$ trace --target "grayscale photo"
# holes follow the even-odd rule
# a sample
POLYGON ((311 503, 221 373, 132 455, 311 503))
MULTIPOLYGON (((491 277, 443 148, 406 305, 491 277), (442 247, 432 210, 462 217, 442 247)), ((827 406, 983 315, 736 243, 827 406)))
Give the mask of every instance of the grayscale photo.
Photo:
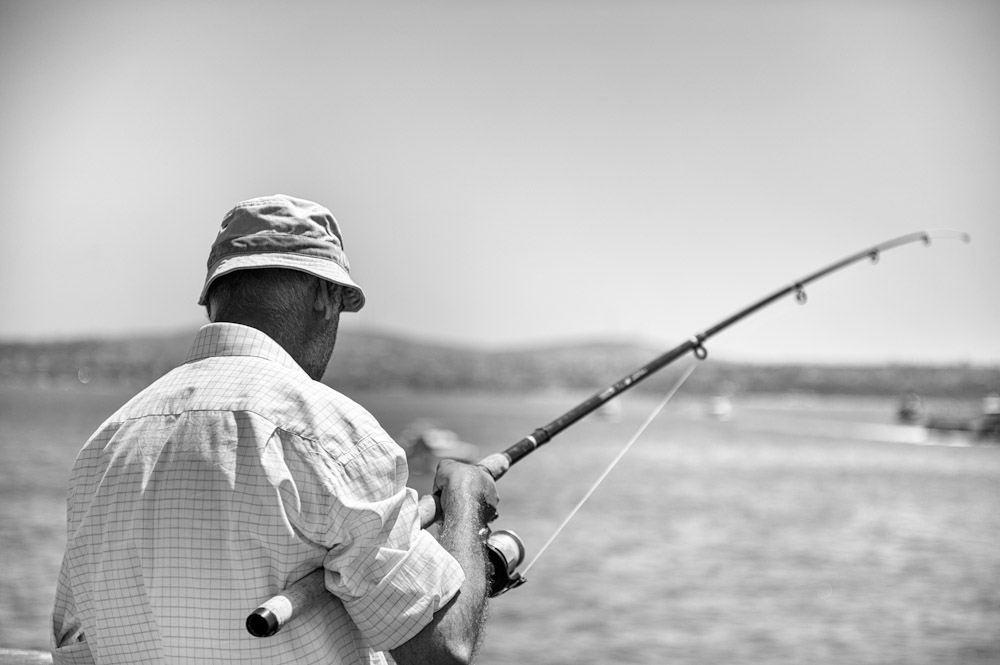
POLYGON ((1000 3, 988 1, 672 0, 165 2, 0 0, 0 665, 265 663, 551 665, 997 665, 1000 661, 1000 25, 1000 3))

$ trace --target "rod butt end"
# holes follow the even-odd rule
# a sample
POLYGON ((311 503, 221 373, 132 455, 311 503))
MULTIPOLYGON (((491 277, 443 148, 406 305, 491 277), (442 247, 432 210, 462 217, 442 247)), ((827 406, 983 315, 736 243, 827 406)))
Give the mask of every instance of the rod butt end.
POLYGON ((246 628, 251 635, 262 638, 272 636, 280 630, 281 624, 277 616, 269 609, 265 607, 260 607, 248 616, 246 620, 246 628))

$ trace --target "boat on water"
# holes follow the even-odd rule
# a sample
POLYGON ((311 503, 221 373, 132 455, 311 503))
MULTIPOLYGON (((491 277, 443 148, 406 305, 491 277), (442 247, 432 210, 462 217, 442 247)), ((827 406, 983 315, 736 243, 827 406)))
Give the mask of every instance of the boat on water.
POLYGON ((1000 393, 992 392, 983 397, 978 411, 930 413, 919 396, 913 393, 904 394, 897 412, 899 422, 921 426, 928 430, 965 433, 981 440, 992 440, 1000 442, 1000 393))
POLYGON ((443 459, 453 459, 465 462, 474 462, 480 458, 478 447, 461 439, 456 432, 426 420, 417 420, 409 425, 398 439, 399 445, 404 449, 411 472, 422 473, 429 473, 435 470, 439 461, 443 459))

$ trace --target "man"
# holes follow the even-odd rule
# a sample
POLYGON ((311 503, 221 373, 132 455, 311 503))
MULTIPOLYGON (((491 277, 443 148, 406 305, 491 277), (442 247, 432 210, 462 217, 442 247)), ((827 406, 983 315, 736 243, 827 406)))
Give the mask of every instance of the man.
POLYGON ((239 203, 226 216, 208 259, 208 273, 200 299, 211 322, 199 331, 188 360, 137 395, 100 427, 82 450, 72 470, 68 500, 68 538, 53 615, 55 663, 383 663, 387 650, 399 664, 470 662, 480 637, 488 583, 482 535, 498 501, 494 480, 479 467, 452 462, 441 464, 435 479, 444 521, 438 540, 419 528, 415 491, 406 488, 407 470, 404 454, 366 410, 320 382, 334 348, 341 311, 356 312, 365 304, 365 294, 350 276, 339 225, 327 209, 309 201, 278 195, 239 203), (271 638, 250 637, 243 624, 250 609, 320 566, 330 593, 271 638))

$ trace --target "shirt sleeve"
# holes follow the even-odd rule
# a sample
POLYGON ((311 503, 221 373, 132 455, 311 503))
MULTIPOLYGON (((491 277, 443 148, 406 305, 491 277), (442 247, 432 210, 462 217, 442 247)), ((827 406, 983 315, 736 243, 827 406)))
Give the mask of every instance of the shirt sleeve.
MULTIPOLYGON (((394 539, 379 546, 372 545, 369 554, 376 564, 369 569, 376 573, 367 578, 364 564, 355 568, 341 564, 345 554, 332 550, 325 563, 327 588, 342 599, 346 608, 372 648, 385 651, 405 643, 431 621, 434 613, 440 609, 457 593, 465 579, 464 573, 459 565, 430 534, 418 528, 407 539, 394 539)), ((362 545, 359 549, 363 552, 366 546, 362 545)))
POLYGON ((459 590, 466 576, 457 562, 427 531, 420 529, 416 491, 405 485, 407 476, 405 454, 388 436, 375 434, 365 438, 349 450, 331 455, 329 449, 308 454, 308 463, 321 501, 300 502, 296 528, 328 549, 324 562, 326 588, 339 598, 371 648, 383 651, 397 647, 416 635, 459 590))

